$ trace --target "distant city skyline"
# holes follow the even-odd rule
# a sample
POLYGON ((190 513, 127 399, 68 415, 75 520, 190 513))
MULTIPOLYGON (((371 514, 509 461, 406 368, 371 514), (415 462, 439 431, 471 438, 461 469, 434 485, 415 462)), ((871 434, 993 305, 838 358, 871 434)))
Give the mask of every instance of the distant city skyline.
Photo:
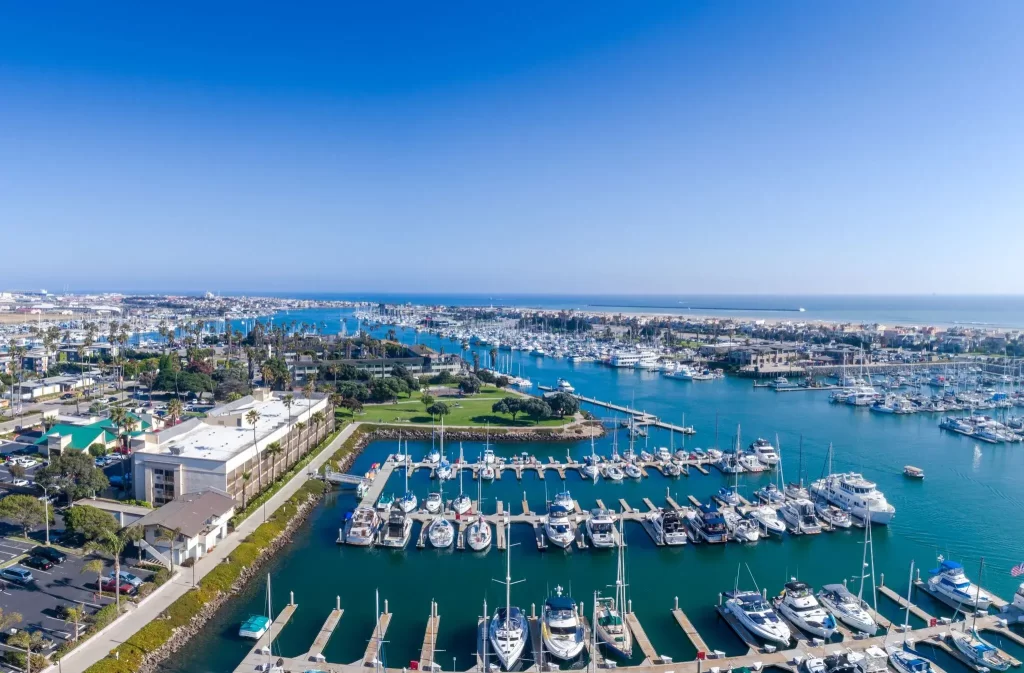
POLYGON ((88 290, 258 292, 690 295, 1024 295, 1018 255, 1024 242, 1024 93, 1019 86, 1024 5, 1004 0, 984 3, 867 0, 863 3, 646 3, 323 5, 302 10, 239 5, 197 9, 139 6, 11 5, 0 25, 0 217, 4 252, 0 288, 88 290))

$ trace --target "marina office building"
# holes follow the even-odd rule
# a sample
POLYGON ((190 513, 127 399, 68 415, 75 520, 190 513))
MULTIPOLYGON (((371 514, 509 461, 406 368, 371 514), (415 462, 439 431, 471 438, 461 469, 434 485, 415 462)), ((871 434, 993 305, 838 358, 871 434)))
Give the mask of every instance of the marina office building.
POLYGON ((295 394, 290 408, 286 405, 283 392, 255 389, 253 394, 209 411, 206 418, 193 418, 159 432, 145 433, 131 439, 135 499, 149 501, 157 506, 170 502, 180 495, 214 489, 224 492, 240 503, 252 497, 276 475, 285 472, 335 428, 334 414, 326 394, 315 393, 308 400, 301 394, 295 394), (282 451, 276 456, 267 453, 267 447, 278 442, 282 451), (254 410, 260 417, 253 426, 246 417, 254 410), (318 412, 323 412, 323 421, 318 424, 312 418, 318 412))

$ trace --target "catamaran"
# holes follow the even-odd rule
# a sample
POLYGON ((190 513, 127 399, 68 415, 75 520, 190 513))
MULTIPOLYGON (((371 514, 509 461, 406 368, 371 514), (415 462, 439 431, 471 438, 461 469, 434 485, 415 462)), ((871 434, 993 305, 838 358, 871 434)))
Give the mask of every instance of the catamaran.
MULTIPOLYGON (((526 619, 519 607, 511 606, 510 590, 512 583, 510 565, 511 549, 513 545, 509 544, 506 549, 507 559, 507 572, 504 584, 506 585, 506 606, 497 608, 490 623, 489 632, 489 640, 503 667, 507 670, 511 670, 519 660, 524 650, 527 639, 527 624, 526 619)), ((507 521, 506 541, 511 539, 510 530, 510 520, 507 521)))

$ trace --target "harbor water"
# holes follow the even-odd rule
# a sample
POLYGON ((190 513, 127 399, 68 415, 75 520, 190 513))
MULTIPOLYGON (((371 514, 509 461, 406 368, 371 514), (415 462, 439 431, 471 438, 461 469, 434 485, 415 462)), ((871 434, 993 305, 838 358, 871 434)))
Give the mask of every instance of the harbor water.
MULTIPOLYGON (((874 526, 874 563, 889 587, 906 594, 911 559, 927 574, 939 555, 962 561, 972 577, 985 556, 984 586, 1009 600, 1019 582, 1008 571, 1024 557, 1024 452, 1019 445, 985 445, 938 429, 936 417, 926 414, 903 416, 872 414, 866 409, 829 404, 823 392, 776 393, 736 378, 696 383, 670 379, 653 372, 613 369, 594 363, 578 364, 502 351, 513 372, 547 385, 566 377, 582 395, 649 411, 670 422, 695 426, 697 435, 686 438, 686 447, 732 446, 739 426, 742 447, 759 437, 780 441, 786 481, 812 480, 824 473, 829 444, 834 447, 833 471, 858 470, 877 484, 897 510, 889 527, 874 526), (925 469, 924 481, 911 481, 901 474, 906 463, 925 469)), ((335 544, 343 515, 357 504, 352 493, 332 493, 316 508, 288 546, 265 567, 272 577, 275 611, 282 609, 292 591, 299 608, 277 642, 284 656, 306 651, 339 595, 345 612, 325 651, 328 662, 352 662, 360 659, 372 631, 376 592, 394 615, 385 641, 387 665, 399 668, 418 658, 431 600, 436 600, 441 620, 435 660, 447 670, 471 668, 476 650, 476 622, 486 598, 489 612, 504 600, 504 587, 491 579, 505 577, 505 555, 493 548, 488 552, 417 550, 414 542, 404 551, 355 548, 335 544)), ((757 586, 775 595, 790 576, 817 586, 847 579, 855 592, 859 581, 863 530, 856 528, 813 536, 786 536, 750 544, 657 548, 640 524, 626 526, 628 589, 633 608, 657 651, 678 660, 693 658, 694 650, 669 612, 675 598, 711 647, 735 654, 747 649, 713 611, 720 591, 757 586)), ((566 487, 585 510, 599 499, 616 510, 620 498, 641 509, 645 497, 662 506, 667 493, 682 505, 689 494, 705 501, 732 478, 713 471, 670 480, 651 470, 650 477, 633 483, 585 482, 571 470, 564 482, 551 470, 542 481, 534 471, 525 471, 521 482, 509 471, 500 480, 482 485, 484 511, 493 512, 499 499, 516 514, 525 498, 533 511, 543 511, 544 501, 566 487)), ((615 553, 610 551, 538 549, 530 526, 512 525, 512 576, 526 581, 512 588, 513 605, 538 608, 557 584, 590 608, 595 589, 610 595, 615 578, 615 553)), ((231 672, 252 645, 236 636, 239 623, 250 614, 264 612, 265 583, 256 580, 217 615, 191 645, 161 666, 167 672, 231 672)), ((589 455, 591 443, 536 443, 496 444, 497 455, 510 456, 524 451, 544 459, 589 455)), ((371 443, 352 470, 361 473, 397 449, 396 441, 371 443)), ((456 352, 460 344, 399 328, 399 337, 456 352)), ((323 321, 338 329, 339 310, 280 316, 279 320, 323 321)), ((776 477, 770 472, 739 476, 740 492, 747 496, 776 477)), ((436 486, 425 469, 412 473, 409 485, 421 499, 436 486)), ((629 445, 626 431, 617 430, 597 442, 596 452, 609 456, 616 433, 620 453, 629 445)), ((654 430, 636 449, 669 446, 668 433, 654 430)), ((951 615, 952 611, 919 594, 914 600, 933 615, 951 615)), ((904 615, 886 598, 878 596, 879 612, 900 623, 904 615)), ((402 469, 395 471, 385 491, 399 493, 404 489, 402 469)), ((409 453, 417 460, 430 448, 430 442, 409 442, 409 453)), ((482 442, 462 444, 469 460, 482 452, 482 442)), ((475 499, 478 486, 468 476, 462 488, 475 499)), ((458 480, 445 482, 446 499, 458 493, 458 480)), ((449 458, 457 455, 459 445, 448 445, 449 458)), ((480 348, 481 362, 487 362, 487 349, 480 348)), ((1003 647, 1020 658, 1012 643, 1003 647)), ((614 414, 593 408, 598 417, 614 414)), ((950 671, 957 664, 938 661, 950 671)))

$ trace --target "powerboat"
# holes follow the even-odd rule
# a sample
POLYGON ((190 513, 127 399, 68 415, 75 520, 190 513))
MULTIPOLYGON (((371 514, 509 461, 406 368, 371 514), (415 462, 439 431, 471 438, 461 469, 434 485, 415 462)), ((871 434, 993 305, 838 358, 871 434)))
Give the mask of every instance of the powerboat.
POLYGON ((698 509, 688 514, 686 522, 694 542, 725 543, 728 539, 728 531, 724 518, 715 503, 702 504, 698 509))
POLYGON ((772 468, 779 463, 780 458, 774 446, 767 440, 763 438, 759 438, 749 446, 758 461, 772 468))
POLYGON ((724 511, 723 516, 727 527, 733 540, 739 542, 747 542, 751 543, 759 541, 760 536, 760 531, 757 525, 751 521, 743 518, 737 513, 733 511, 724 511))
POLYGON ((348 544, 356 546, 371 546, 381 526, 381 520, 373 508, 362 506, 357 508, 346 518, 344 541, 348 544))
POLYGON ((930 571, 932 575, 928 580, 928 588, 930 592, 944 602, 957 609, 968 608, 984 611, 992 604, 992 597, 980 587, 966 579, 962 564, 949 560, 944 560, 940 558, 940 566, 930 571))
POLYGON ((571 512, 575 509, 575 504, 570 492, 568 490, 564 490, 556 494, 552 502, 552 504, 560 506, 571 512))
POLYGON ((930 661, 906 649, 888 645, 887 650, 889 657, 889 661, 894 669, 899 673, 933 673, 930 661))
POLYGON ((425 455, 424 462, 431 465, 435 465, 440 462, 441 454, 437 449, 433 448, 425 455))
POLYGON ((1012 603, 1012 606, 1016 608, 1021 611, 1024 611, 1024 584, 1022 582, 1015 593, 1012 603))
POLYGON ((545 648, 553 656, 562 660, 573 660, 581 653, 585 645, 584 627, 573 598, 562 596, 562 587, 558 586, 555 590, 555 595, 546 600, 543 609, 541 633, 545 648))
POLYGON ((828 640, 836 630, 837 626, 835 618, 820 605, 811 588, 806 583, 795 580, 786 583, 783 594, 775 599, 775 608, 792 623, 809 634, 828 640))
POLYGON ((586 529, 593 545, 600 548, 606 548, 614 546, 613 528, 614 526, 614 518, 611 512, 606 509, 596 508, 590 511, 590 515, 586 522, 586 529))
POLYGON ((659 511, 650 512, 648 516, 657 534, 666 545, 673 546, 684 545, 687 541, 687 535, 682 517, 677 510, 664 508, 659 511))
POLYGON ((924 471, 920 468, 912 465, 906 465, 903 469, 903 474, 908 477, 914 479, 924 479, 925 475, 924 471))
POLYGON ((799 498, 810 499, 811 496, 809 490, 800 483, 791 483, 786 485, 784 489, 784 496, 788 499, 797 499, 799 498))
POLYGON ((552 504, 549 509, 547 520, 545 524, 545 534, 552 543, 561 548, 567 548, 571 545, 575 538, 575 533, 572 525, 569 519, 570 510, 561 505, 552 504))
POLYGON ((784 493, 773 483, 772 483, 755 491, 754 494, 758 499, 767 504, 775 504, 784 502, 785 498, 784 493))
POLYGON ((772 534, 781 536, 786 530, 786 525, 778 516, 774 508, 767 506, 759 506, 748 511, 747 517, 756 524, 761 531, 766 535, 772 534))
POLYGON ((492 465, 496 462, 494 450, 486 448, 483 453, 483 461, 484 465, 492 465))
POLYGON ((484 551, 490 546, 492 539, 492 533, 490 525, 480 516, 468 528, 466 534, 466 542, 473 551, 484 551))
POLYGON ((454 539, 454 528, 450 522, 442 516, 437 516, 431 520, 428 526, 428 537, 432 546, 436 548, 446 548, 451 546, 454 539))
POLYGON ((428 513, 435 514, 440 513, 443 506, 443 499, 441 493, 437 492, 430 492, 424 502, 424 507, 428 513))
POLYGON ((973 629, 969 632, 957 631, 950 631, 950 638, 960 653, 972 663, 975 667, 998 671, 1006 671, 1009 667, 1010 661, 1001 655, 997 649, 979 636, 977 630, 973 629))
POLYGON ((823 658, 812 657, 804 660, 801 664, 801 667, 804 673, 828 673, 828 671, 823 658))
POLYGON ((782 646, 788 646, 791 638, 790 629, 763 597, 757 591, 741 591, 737 590, 724 593, 727 598, 724 605, 724 609, 732 614, 745 628, 756 636, 771 643, 782 646))
POLYGON ((849 512, 857 518, 877 524, 888 525, 895 513, 895 509, 877 489, 875 483, 867 480, 858 472, 832 474, 811 484, 810 491, 817 497, 823 498, 849 512))
POLYGON ((859 673, 857 667, 854 662, 856 660, 850 658, 848 653, 833 653, 835 654, 826 655, 823 659, 827 673, 859 673))
POLYGON ((856 666, 859 673, 887 673, 888 656, 885 650, 877 646, 871 646, 860 652, 847 651, 846 655, 848 660, 856 666))
POLYGON ((820 501, 815 504, 815 512, 820 519, 832 528, 850 528, 852 525, 852 520, 848 512, 837 506, 820 501))
MULTIPOLYGON (((511 605, 510 598, 511 578, 510 561, 512 545, 506 547, 507 567, 505 582, 506 590, 506 606, 497 608, 490 623, 488 631, 489 640, 492 648, 504 668, 509 671, 517 664, 524 650, 528 636, 527 620, 519 608, 511 605)), ((510 531, 506 531, 506 540, 510 537, 510 531)), ((505 525, 510 528, 510 522, 505 525)))
POLYGON ((811 501, 804 499, 797 499, 786 502, 779 511, 788 526, 790 531, 796 534, 816 534, 821 532, 822 528, 817 518, 814 505, 811 501))
POLYGON ((626 462, 623 468, 623 471, 626 477, 633 479, 640 479, 642 476, 642 472, 639 466, 638 466, 633 462, 626 462))
POLYGON ((383 530, 383 534, 380 544, 385 547, 394 548, 404 548, 409 542, 413 525, 413 521, 403 509, 396 505, 391 508, 389 517, 386 525, 383 530))
POLYGON ((866 603, 854 595, 842 584, 829 584, 823 586, 817 595, 820 602, 836 619, 858 632, 873 634, 877 631, 877 624, 866 608, 866 603))
POLYGON ((391 494, 382 494, 376 504, 377 511, 385 513, 389 512, 392 506, 396 504, 394 496, 391 494))
POLYGON ((760 472, 767 469, 764 463, 761 462, 755 454, 747 453, 739 456, 738 461, 739 465, 746 471, 751 472, 760 472))
POLYGON ((556 384, 556 392, 574 393, 575 389, 570 382, 562 378, 558 378, 556 384))
POLYGON ((268 631, 272 621, 266 615, 251 615, 240 625, 238 633, 240 637, 258 640, 268 631))

